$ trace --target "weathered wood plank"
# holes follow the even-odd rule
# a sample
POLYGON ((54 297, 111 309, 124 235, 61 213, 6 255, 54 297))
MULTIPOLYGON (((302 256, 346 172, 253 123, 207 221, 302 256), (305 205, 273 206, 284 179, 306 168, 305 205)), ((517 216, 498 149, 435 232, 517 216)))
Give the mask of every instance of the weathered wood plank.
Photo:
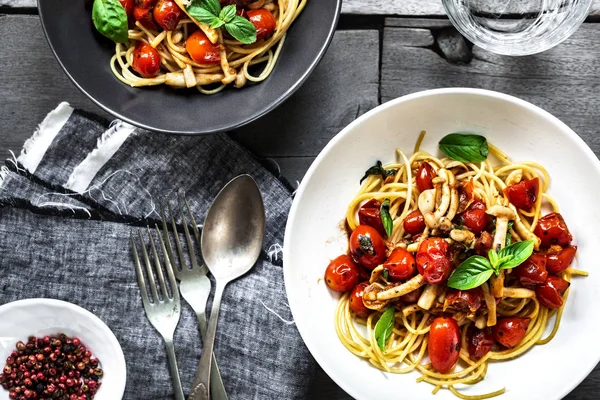
MULTIPOLYGON (((400 1, 380 0, 345 0, 341 11, 346 14, 360 14, 414 16, 436 16, 445 15, 444 9, 440 0, 404 0, 400 1)), ((0 0, 0 6, 19 7, 36 7, 37 0, 0 0)), ((590 15, 600 15, 600 0, 594 0, 590 15)), ((518 1, 511 4, 519 5, 518 1)))

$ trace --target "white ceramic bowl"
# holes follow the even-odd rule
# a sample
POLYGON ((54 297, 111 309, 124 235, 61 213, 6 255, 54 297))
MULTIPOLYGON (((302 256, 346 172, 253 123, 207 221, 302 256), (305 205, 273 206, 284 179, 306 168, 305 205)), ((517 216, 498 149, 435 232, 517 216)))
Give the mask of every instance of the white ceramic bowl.
MULTIPOLYGON (((45 299, 25 299, 0 306, 0 368, 4 366, 6 359, 15 348, 16 344, 20 340, 26 342, 28 337, 32 335, 38 337, 48 335, 63 333, 70 337, 79 337, 82 342, 100 361, 104 374, 101 381, 102 385, 94 400, 118 400, 122 398, 125 389, 126 379, 126 365, 124 356, 118 341, 110 329, 97 317, 85 309, 70 303, 57 300, 45 299)), ((9 400, 8 392, 0 387, 0 400, 9 400)))
POLYGON ((358 399, 457 399, 448 391, 443 390, 435 395, 431 394, 433 387, 425 383, 416 383, 417 373, 398 375, 384 373, 350 353, 340 342, 334 330, 334 312, 339 296, 327 288, 322 278, 328 261, 347 250, 346 237, 339 227, 349 203, 359 189, 359 180, 367 168, 380 159, 384 163, 394 161, 394 148, 401 148, 410 155, 420 130, 428 131, 421 148, 437 154, 437 142, 447 133, 464 131, 480 134, 509 154, 513 160, 534 160, 547 167, 552 180, 550 192, 556 199, 578 246, 578 268, 590 271, 589 278, 575 278, 558 333, 552 342, 544 346, 537 346, 523 356, 511 361, 490 364, 485 380, 467 389, 465 394, 480 394, 506 387, 506 393, 498 399, 561 399, 580 383, 600 360, 600 271, 597 267, 600 218, 597 206, 600 195, 600 162, 582 140, 563 123, 548 113, 522 100, 495 92, 473 89, 443 89, 417 93, 394 100, 380 106, 356 120, 331 140, 309 169, 296 194, 286 229, 284 251, 284 274, 289 303, 300 334, 314 357, 329 376, 348 393, 358 399))

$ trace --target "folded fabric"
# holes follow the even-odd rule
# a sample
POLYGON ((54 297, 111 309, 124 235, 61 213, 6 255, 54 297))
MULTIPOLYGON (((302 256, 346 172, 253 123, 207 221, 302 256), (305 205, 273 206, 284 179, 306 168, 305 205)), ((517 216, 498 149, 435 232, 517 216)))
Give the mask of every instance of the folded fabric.
MULTIPOLYGON (((0 304, 24 298, 45 297, 69 301, 87 309, 101 318, 117 336, 125 354, 128 374, 125 399, 162 400, 172 398, 173 393, 162 339, 146 319, 137 285, 129 238, 131 232, 159 221, 159 202, 172 200, 184 191, 198 223, 203 220, 212 201, 224 184, 241 173, 248 173, 258 182, 265 204, 267 223, 263 254, 251 272, 227 287, 222 305, 215 350, 229 399, 301 399, 307 397, 314 371, 314 364, 293 323, 286 298, 281 265, 281 248, 284 228, 291 201, 290 189, 227 135, 193 137, 173 136, 148 132, 119 121, 110 124, 62 103, 43 121, 18 158, 7 161, 0 175, 0 304)), ((189 393, 201 353, 201 342, 194 313, 182 298, 182 316, 175 335, 175 345, 184 391, 189 393)))

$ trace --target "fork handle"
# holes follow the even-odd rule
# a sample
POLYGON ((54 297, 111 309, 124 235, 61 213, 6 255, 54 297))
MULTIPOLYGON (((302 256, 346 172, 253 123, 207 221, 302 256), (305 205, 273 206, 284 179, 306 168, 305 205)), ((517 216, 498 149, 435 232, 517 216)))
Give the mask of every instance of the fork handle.
MULTIPOLYGON (((228 398, 217 363, 217 361, 214 352, 213 353, 211 368, 210 382, 211 384, 211 391, 210 395, 212 400, 228 400, 228 398)), ((208 326, 205 313, 200 311, 197 315, 198 323, 203 342, 206 336, 208 326)))
POLYGON ((210 388, 211 363, 213 352, 219 313, 224 289, 227 283, 221 283, 217 280, 214 299, 207 332, 203 345, 203 350, 198 370, 193 384, 191 393, 187 400, 209 400, 210 388))
POLYGON ((172 339, 165 339, 165 347, 166 347, 169 366, 175 398, 177 400, 183 400, 185 399, 182 386, 180 379, 175 353, 173 341, 172 339))

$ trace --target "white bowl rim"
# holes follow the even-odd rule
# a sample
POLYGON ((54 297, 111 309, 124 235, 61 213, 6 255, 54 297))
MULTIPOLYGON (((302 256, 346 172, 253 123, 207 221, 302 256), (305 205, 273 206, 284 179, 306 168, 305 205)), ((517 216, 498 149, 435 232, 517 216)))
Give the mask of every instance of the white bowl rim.
POLYGON ((69 309, 73 313, 80 315, 82 319, 89 320, 93 322, 101 331, 102 335, 110 342, 112 347, 118 350, 116 353, 116 362, 122 366, 123 377, 121 381, 123 386, 118 388, 113 388, 115 392, 119 394, 121 399, 125 391, 127 378, 126 375, 126 362, 122 348, 118 340, 110 328, 96 315, 82 307, 69 302, 55 299, 41 298, 30 298, 15 301, 0 305, 0 313, 8 310, 17 309, 21 307, 30 307, 38 305, 46 305, 54 307, 69 309))
MULTIPOLYGON (((297 199, 301 198, 308 184, 318 166, 339 141, 357 126, 374 116, 396 106, 401 103, 421 98, 442 95, 476 95, 504 101, 522 107, 548 121, 567 134, 574 142, 578 146, 579 150, 592 160, 598 174, 600 174, 600 161, 586 143, 574 131, 558 118, 538 106, 514 96, 495 91, 475 88, 456 87, 426 90, 413 93, 396 98, 378 106, 359 117, 348 125, 333 137, 314 160, 303 178, 296 192, 289 214, 284 236, 283 263, 284 282, 292 316, 297 320, 294 298, 290 296, 293 283, 286 267, 289 263, 285 262, 291 257, 289 246, 286 246, 287 240, 291 233, 293 220, 299 206, 297 199)), ((305 328, 296 324, 299 333, 310 352, 320 366, 332 380, 351 396, 356 399, 358 394, 348 385, 337 371, 329 367, 325 361, 325 357, 320 353, 315 351, 311 341, 305 340, 308 336, 305 328)), ((579 385, 593 370, 600 361, 600 353, 598 353, 587 369, 587 373, 572 380, 570 385, 566 385, 561 393, 557 393, 557 399, 563 398, 579 385)))

